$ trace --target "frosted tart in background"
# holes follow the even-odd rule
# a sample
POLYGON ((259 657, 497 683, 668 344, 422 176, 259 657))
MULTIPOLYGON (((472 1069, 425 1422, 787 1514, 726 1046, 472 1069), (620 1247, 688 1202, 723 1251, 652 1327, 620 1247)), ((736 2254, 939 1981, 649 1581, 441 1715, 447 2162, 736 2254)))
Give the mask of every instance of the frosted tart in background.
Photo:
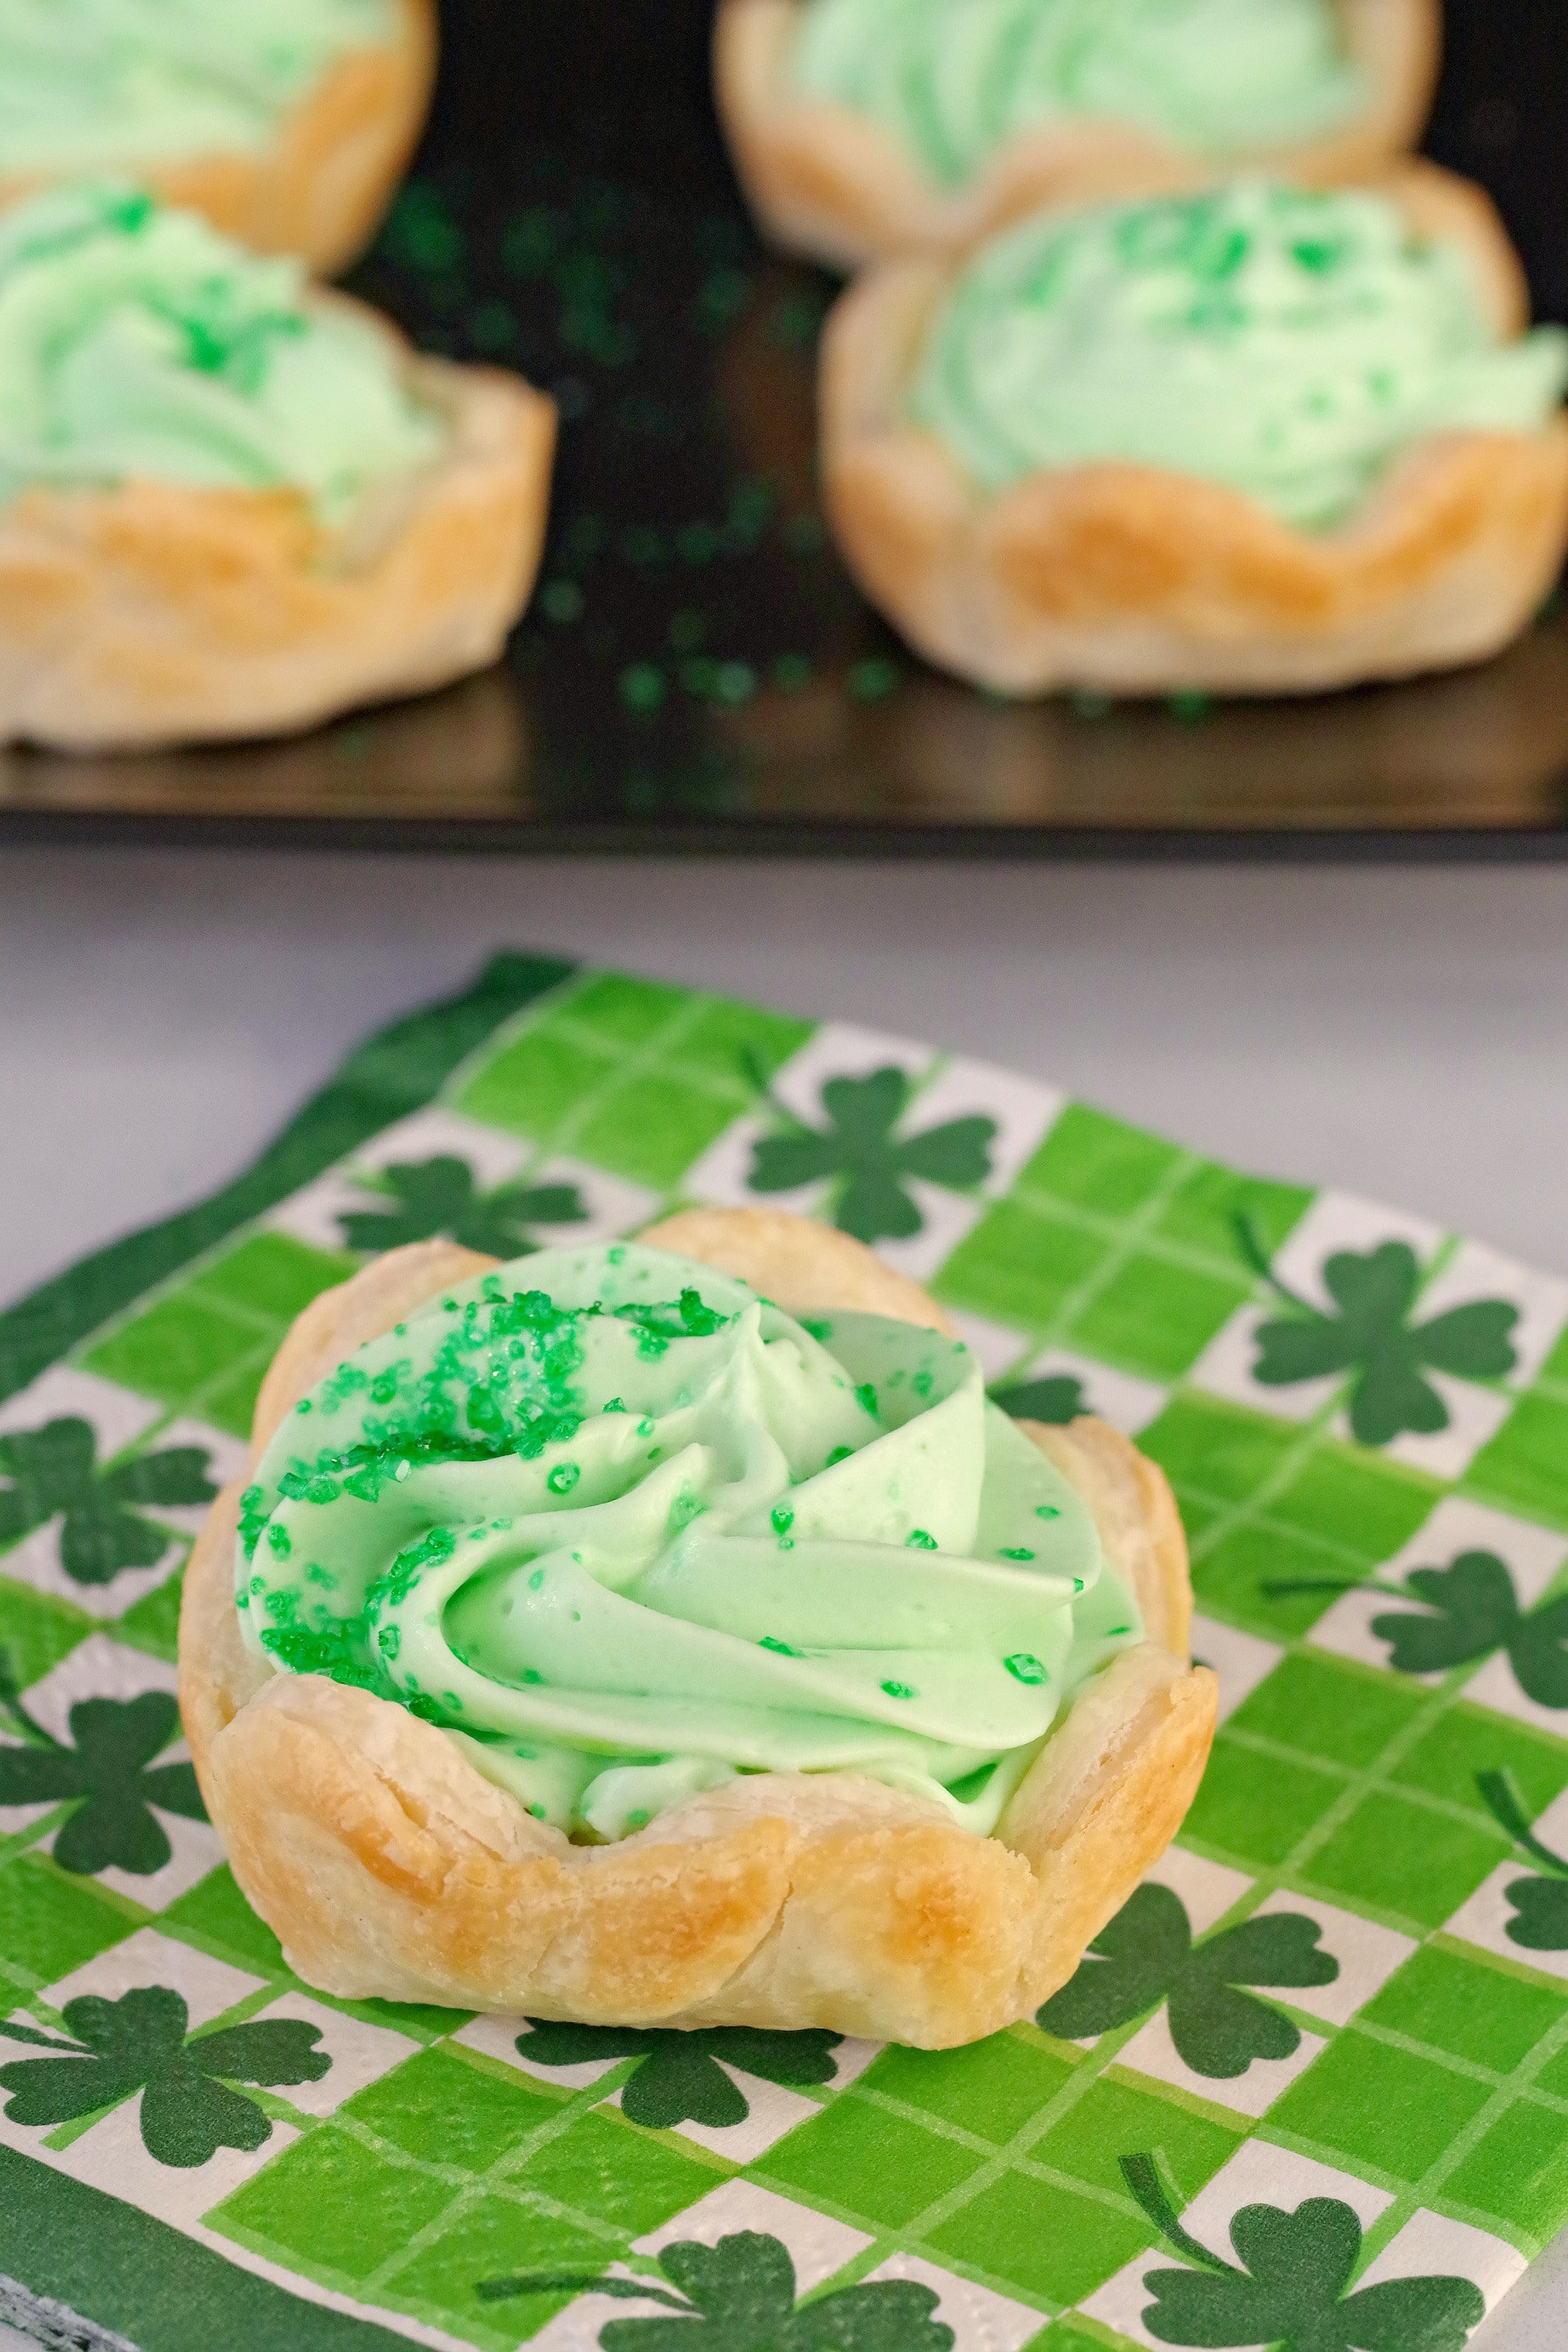
POLYGON ((307 284, 297 261, 261 258, 219 236, 198 215, 164 208, 145 194, 97 184, 50 192, 0 216, 0 741, 117 750, 294 730, 357 703, 416 692, 481 667, 495 657, 531 588, 542 540, 554 436, 553 405, 514 375, 422 358, 374 310, 307 284))
POLYGON ((1215 1682, 1186 1656, 1191 1596, 1181 1525, 1161 1473, 1104 1425, 1032 1430, 986 1402, 980 1366, 925 1296, 844 1234, 773 1212, 679 1215, 638 1244, 546 1251, 502 1267, 443 1242, 395 1250, 305 1310, 258 1398, 250 1480, 220 1498, 187 1569, 180 1631, 181 1706, 200 1780, 239 1882, 300 1973, 327 1991, 625 2025, 817 2027, 943 2047, 979 2038, 1026 2015, 1061 1983, 1182 1822, 1213 1737, 1215 1682))
POLYGON ((1261 170, 1311 185, 1372 177, 1418 142, 1436 80, 1442 23, 1437 0, 724 0, 716 30, 716 94, 739 172, 760 221, 781 244, 848 269, 891 252, 959 249, 1006 222, 1047 205, 1193 189, 1237 170, 1261 170))
POLYGON ((841 548, 866 593, 927 657, 969 679, 1016 695, 1074 687, 1116 693, 1308 691, 1448 667, 1491 655, 1521 632, 1551 589, 1568 542, 1568 333, 1526 328, 1527 299, 1518 263, 1484 195, 1429 166, 1410 164, 1376 190, 1310 192, 1249 179, 1194 195, 1048 214, 1010 228, 962 263, 914 258, 873 268, 839 301, 823 340, 821 406, 826 506, 841 548))
POLYGON ((201 211, 218 229, 259 251, 297 253, 321 276, 335 273, 368 242, 422 130, 436 71, 437 24, 434 0, 5 0, 0 9, 0 207, 67 180, 94 177, 135 180, 170 203, 201 211))

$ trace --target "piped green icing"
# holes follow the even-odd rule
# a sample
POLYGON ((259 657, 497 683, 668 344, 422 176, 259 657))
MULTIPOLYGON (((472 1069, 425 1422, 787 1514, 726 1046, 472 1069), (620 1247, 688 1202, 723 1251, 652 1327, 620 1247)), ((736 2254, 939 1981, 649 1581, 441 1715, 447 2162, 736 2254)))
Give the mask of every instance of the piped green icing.
POLYGON ((1036 468, 1123 460, 1202 476, 1244 492, 1302 529, 1328 528, 1355 511, 1393 460, 1420 438, 1445 430, 1536 431, 1549 417, 1568 382, 1568 334, 1551 327, 1503 344, 1486 316, 1466 257, 1457 247, 1416 238, 1390 201, 1362 192, 1310 193, 1249 178, 1199 194, 1036 218, 990 242, 966 267, 931 325, 909 394, 909 416, 940 436, 984 488, 995 490, 1036 468))
POLYGON ((272 141, 280 120, 342 56, 393 38, 396 20, 389 0, 6 0, 0 11, 0 174, 126 170, 174 159, 256 151, 272 141))
POLYGON ((1214 159, 1296 146, 1338 128, 1365 102, 1366 79, 1343 52, 1341 13, 1331 0, 808 0, 790 69, 798 91, 847 105, 883 124, 941 185, 961 186, 1014 136, 1055 121, 1093 119, 1137 126, 1189 152, 1214 159))
POLYGON ((278 1670, 321 1673, 380 1693, 461 1738, 465 1753, 536 1816, 569 1832, 616 1839, 676 1801, 746 1772, 857 1769, 929 1798, 979 1832, 988 1831, 1075 1687, 1138 1635, 1137 1613, 1074 1489, 984 1395, 980 1364, 963 1346, 927 1330, 867 1315, 836 1315, 829 1346, 734 1279, 659 1251, 625 1246, 542 1252, 468 1285, 352 1358, 313 1392, 310 1417, 289 1416, 259 1464, 236 1562, 247 1643, 278 1670))
POLYGON ((0 502, 30 487, 106 487, 137 476, 205 488, 300 488, 326 520, 339 517, 368 488, 431 463, 446 444, 445 425, 406 389, 393 345, 373 322, 344 307, 308 306, 303 273, 293 260, 259 258, 218 235, 203 219, 119 185, 90 183, 47 192, 0 216, 0 502))

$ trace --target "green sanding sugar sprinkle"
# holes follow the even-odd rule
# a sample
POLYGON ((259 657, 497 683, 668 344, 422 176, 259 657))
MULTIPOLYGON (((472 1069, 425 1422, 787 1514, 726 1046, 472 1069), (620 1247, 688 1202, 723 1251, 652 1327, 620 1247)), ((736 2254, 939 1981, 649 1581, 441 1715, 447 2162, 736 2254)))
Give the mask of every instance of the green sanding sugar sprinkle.
POLYGON ((619 1396, 609 1400, 601 1409, 604 1413, 620 1412, 624 1413, 627 1411, 623 1400, 619 1396))
POLYGON ((546 1481, 547 1487, 553 1494, 563 1496, 571 1493, 579 1482, 582 1474, 580 1465, 572 1461, 566 1461, 556 1465, 550 1473, 546 1481))
POLYGON ((936 1538, 923 1528, 913 1528, 905 1538, 905 1547, 933 1550, 939 1549, 936 1538))
POLYGON ((800 1316, 795 1318, 806 1332, 820 1343, 827 1341, 832 1337, 833 1324, 827 1320, 800 1316))
POLYGON ((771 1521, 774 1533, 781 1536, 787 1535, 795 1522, 795 1514, 792 1508, 781 1504, 773 1507, 771 1514, 771 1521))
POLYGON ((769 1636, 761 1638, 760 1646, 779 1655, 797 1658, 805 1655, 802 1651, 777 1638, 769 1636))
POLYGON ((1058 1507, 1048 1505, 1042 1505, 1036 1507, 1035 1515, 1044 1520, 1050 1521, 1060 1517, 1061 1514, 1058 1507))
POLYGON ((545 1571, 542 1569, 536 1569, 528 1579, 530 1591, 538 1591, 542 1589, 545 1581, 545 1571))
POLYGON ((919 1695, 913 1687, 897 1681, 889 1680, 883 1682, 880 1686, 883 1692, 890 1697, 901 1700, 914 1699, 919 1695))
POLYGON ((531 1817, 541 1820, 546 1819, 546 1809, 542 1804, 535 1802, 530 1805, 527 1810, 531 1817))
POLYGON ((631 1830, 637 1830, 647 1826, 653 1817, 649 1810, 638 1808, 630 1811, 626 1816, 626 1827, 631 1830))
POLYGON ((1037 1556, 1031 1549, 1020 1548, 1005 1548, 1001 1552, 1001 1557, 1007 1559, 1021 1562, 1033 1561, 1037 1556))
POLYGON ((879 1415, 879 1402, 876 1389, 872 1383, 868 1382, 857 1387, 855 1392, 857 1400, 867 1413, 874 1418, 879 1415))
POLYGON ((1006 1656, 1004 1663, 1008 1673, 1020 1682, 1030 1686, 1042 1685, 1048 1680, 1047 1670, 1040 1661, 1030 1654, 1021 1653, 1006 1656))
POLYGON ((830 1468, 844 1461, 853 1458, 854 1449, 847 1445, 841 1445, 833 1449, 828 1455, 825 1466, 830 1468))

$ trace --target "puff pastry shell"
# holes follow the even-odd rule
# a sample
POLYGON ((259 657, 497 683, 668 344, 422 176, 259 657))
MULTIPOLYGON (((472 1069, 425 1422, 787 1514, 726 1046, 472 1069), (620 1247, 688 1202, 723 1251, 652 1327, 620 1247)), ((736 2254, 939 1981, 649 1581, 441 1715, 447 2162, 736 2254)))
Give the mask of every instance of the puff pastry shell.
MULTIPOLYGON (((835 307, 822 345, 821 417, 826 500, 839 546, 865 593, 927 658, 973 681, 1012 695, 1079 688, 1133 695, 1198 688, 1241 695, 1307 692, 1454 667, 1494 654, 1521 632, 1551 590, 1568 545, 1568 424, 1560 415, 1536 434, 1451 432, 1412 446, 1352 520, 1330 532, 1303 533, 1228 486, 1148 466, 1109 462, 1037 470, 992 496, 983 492, 940 438, 904 421, 903 398, 927 328, 957 265, 935 258, 895 261, 870 270, 835 307)), ((1418 228, 1463 247, 1500 333, 1518 333, 1529 315, 1521 268, 1489 203, 1478 188, 1426 164, 1407 164, 1381 184, 1418 228)))
POLYGON ((1056 121, 1011 139, 973 182, 951 192, 936 185, 890 131, 851 109, 793 92, 787 68, 805 0, 723 0, 715 35, 716 97, 739 173, 759 219, 779 244, 852 271, 871 258, 900 252, 958 250, 1016 218, 1048 205, 1181 192, 1211 182, 1221 170, 1257 169, 1325 186, 1363 178, 1416 144, 1429 107, 1441 49, 1440 0, 1339 0, 1348 53, 1365 68, 1372 95, 1364 111, 1340 130, 1307 146, 1236 153, 1220 163, 1171 147, 1153 131, 1112 121, 1056 121))
MULTIPOLYGON (((1088 1421, 1031 1433, 1089 1501, 1110 1554, 1138 1592, 1149 1636, 1081 1692, 1013 1800, 996 1837, 976 1838, 930 1805, 853 1773, 752 1776, 674 1807, 616 1846, 576 1848, 476 1773, 442 1733, 394 1704, 316 1676, 274 1675, 244 1648, 232 1591, 237 1487, 218 1500, 187 1569, 180 1636, 180 1702, 201 1785, 239 1882, 303 1978, 338 1997, 383 1997, 610 2024, 818 2027, 938 2048, 965 2043, 1026 2015, 1058 1987, 1181 1824, 1214 1733, 1215 1679, 1185 1661, 1190 1592, 1181 1527, 1163 1476, 1111 1430, 1088 1421)), ((644 1236, 764 1279, 782 1301, 908 1313, 910 1286, 846 1238, 774 1213, 741 1211, 679 1219, 644 1236)), ((282 1349, 257 1406, 257 1448, 296 1399, 353 1348, 439 1290, 493 1263, 438 1242, 394 1252, 308 1307, 282 1349)), ((940 1312, 921 1298, 918 1320, 940 1324, 940 1312)))
MULTIPOLYGON (((386 43, 343 53, 283 119, 267 148, 177 158, 160 165, 139 159, 120 168, 170 205, 200 212, 220 231, 260 252, 300 255, 319 276, 333 276, 368 244, 422 131, 435 78, 437 50, 437 0, 395 0, 393 32, 386 43)), ((0 176, 0 209, 51 185, 56 174, 31 173, 0 176)), ((113 176, 117 166, 106 157, 100 176, 113 176)))
MULTIPOLYGON (((416 356, 386 320, 380 320, 416 394, 446 416, 450 439, 431 468, 370 497, 344 529, 323 529, 297 492, 193 488, 139 478, 109 490, 31 489, 0 509, 0 739, 81 751, 154 748, 193 740, 289 733, 354 705, 419 692, 488 666, 532 590, 546 522, 555 428, 553 404, 512 374, 416 356)), ((349 298, 319 291, 312 302, 342 305, 349 298)))

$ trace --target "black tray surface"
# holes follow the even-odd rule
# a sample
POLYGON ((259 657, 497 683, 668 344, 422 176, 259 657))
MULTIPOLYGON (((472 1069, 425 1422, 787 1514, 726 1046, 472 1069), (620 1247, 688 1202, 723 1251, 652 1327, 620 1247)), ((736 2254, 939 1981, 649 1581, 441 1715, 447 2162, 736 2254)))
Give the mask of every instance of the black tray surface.
MULTIPOLYGON (((929 670, 864 605, 832 551, 816 496, 813 393, 816 342, 836 281, 763 248, 741 204, 712 117, 706 73, 712 0, 446 0, 442 84, 423 150, 374 249, 348 281, 434 351, 514 365, 554 394, 563 423, 549 541, 535 602, 498 668, 434 698, 353 716, 301 740, 113 760, 0 752, 0 837, 207 839, 382 847, 998 855, 1561 856, 1568 851, 1568 614, 1557 606, 1501 661, 1448 677, 1292 702, 1008 703, 929 670)), ((1447 60, 1431 152, 1490 186, 1525 254, 1542 315, 1568 318, 1568 33, 1560 0, 1449 0, 1447 60)))

